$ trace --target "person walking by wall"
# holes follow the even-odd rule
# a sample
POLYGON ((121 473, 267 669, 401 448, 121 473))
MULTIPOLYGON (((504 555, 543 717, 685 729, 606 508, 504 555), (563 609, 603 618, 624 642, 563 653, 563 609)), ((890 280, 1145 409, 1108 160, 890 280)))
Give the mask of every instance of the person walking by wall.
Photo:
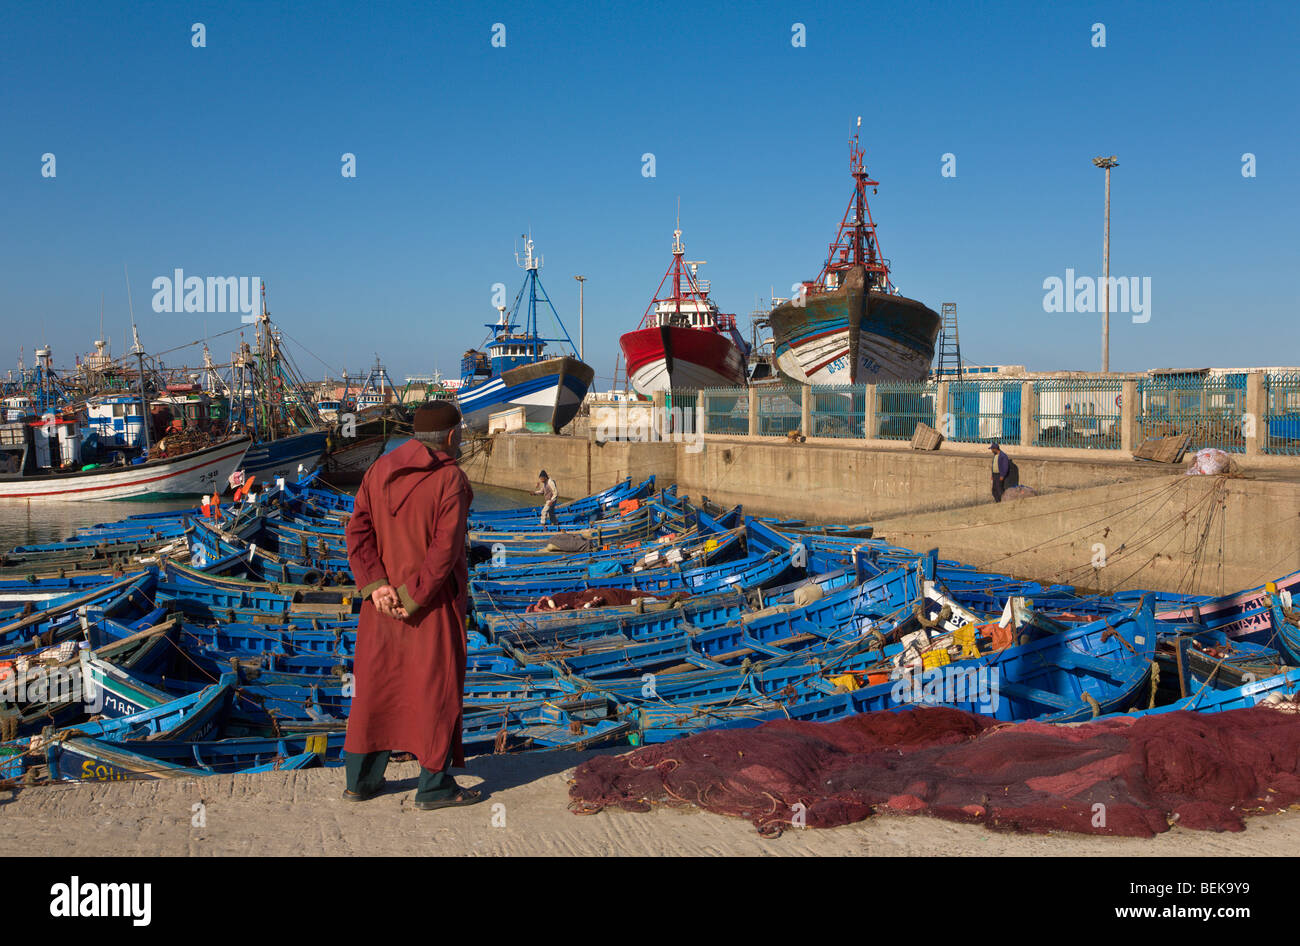
POLYGON ((998 441, 993 441, 989 446, 992 455, 992 494, 995 502, 1001 502, 1004 493, 1007 489, 1018 485, 1018 471, 1008 455, 1000 449, 998 441))
POLYGON ((553 507, 558 497, 558 490, 554 480, 548 477, 547 471, 543 470, 539 472, 538 487, 532 494, 542 496, 544 501, 540 517, 540 525, 545 526, 550 522, 557 522, 553 507))

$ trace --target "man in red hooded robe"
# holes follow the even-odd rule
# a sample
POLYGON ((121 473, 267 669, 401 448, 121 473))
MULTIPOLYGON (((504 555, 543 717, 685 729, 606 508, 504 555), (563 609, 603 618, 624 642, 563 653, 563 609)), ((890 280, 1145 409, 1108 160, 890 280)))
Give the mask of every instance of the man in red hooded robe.
POLYGON ((468 596, 466 537, 468 511, 473 494, 467 478, 456 462, 461 439, 460 412, 451 402, 435 402, 414 413, 414 439, 378 459, 368 470, 357 493, 353 514, 346 527, 349 562, 364 602, 359 619, 354 667, 355 688, 344 747, 347 778, 346 801, 362 801, 379 794, 391 751, 411 752, 422 767, 415 797, 416 808, 432 809, 478 802, 481 793, 459 787, 447 769, 464 765, 461 737, 463 692, 467 651, 465 619, 468 596))

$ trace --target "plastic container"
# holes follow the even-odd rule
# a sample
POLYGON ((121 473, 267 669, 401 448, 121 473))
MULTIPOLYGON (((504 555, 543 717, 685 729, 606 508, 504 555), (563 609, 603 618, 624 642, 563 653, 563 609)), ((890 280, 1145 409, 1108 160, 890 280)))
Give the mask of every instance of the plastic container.
POLYGON ((951 661, 946 649, 935 649, 925 652, 922 656, 923 668, 927 670, 949 665, 951 661))

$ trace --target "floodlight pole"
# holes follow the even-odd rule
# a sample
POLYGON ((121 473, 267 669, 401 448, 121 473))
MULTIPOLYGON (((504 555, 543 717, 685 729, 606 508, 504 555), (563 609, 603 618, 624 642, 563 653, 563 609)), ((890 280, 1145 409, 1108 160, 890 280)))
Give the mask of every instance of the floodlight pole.
POLYGON ((1109 373, 1109 242, 1110 220, 1110 187, 1111 169, 1117 166, 1116 156, 1112 156, 1093 158, 1094 165, 1105 170, 1105 203, 1103 280, 1104 308, 1102 330, 1102 373, 1109 373))
POLYGON ((579 359, 585 361, 584 344, 584 324, 583 297, 584 285, 587 277, 580 275, 574 275, 575 280, 579 282, 580 292, 579 315, 579 332, 580 336, 579 343, 579 359))

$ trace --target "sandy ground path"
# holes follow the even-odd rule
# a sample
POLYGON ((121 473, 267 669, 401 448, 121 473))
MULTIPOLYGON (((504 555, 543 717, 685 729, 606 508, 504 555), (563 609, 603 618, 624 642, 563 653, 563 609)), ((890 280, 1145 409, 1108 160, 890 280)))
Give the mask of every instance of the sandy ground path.
POLYGON ((209 855, 691 855, 986 855, 1076 856, 1290 855, 1300 848, 1300 812, 1251 819, 1245 832, 1219 834, 1175 829, 1152 840, 1061 835, 1014 835, 922 817, 886 816, 838 829, 789 831, 776 841, 760 838, 748 822, 696 811, 661 809, 643 815, 616 811, 578 817, 568 810, 567 780, 576 764, 591 753, 559 753, 475 757, 457 779, 466 786, 483 782, 492 795, 476 806, 423 813, 410 805, 418 769, 414 762, 389 766, 389 792, 362 805, 342 802, 343 770, 331 769, 162 781, 70 784, 27 789, 0 805, 0 853, 6 856, 209 855), (194 804, 202 802, 206 826, 194 826, 194 804))

